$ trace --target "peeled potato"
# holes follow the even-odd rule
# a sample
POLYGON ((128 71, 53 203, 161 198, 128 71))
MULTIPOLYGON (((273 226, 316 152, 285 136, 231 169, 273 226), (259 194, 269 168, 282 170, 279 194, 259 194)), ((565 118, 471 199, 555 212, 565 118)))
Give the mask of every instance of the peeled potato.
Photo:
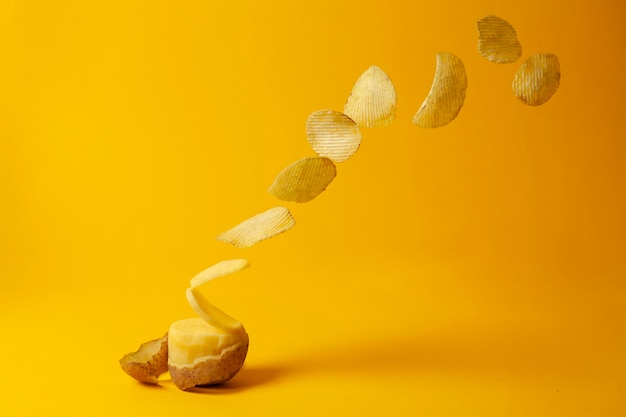
MULTIPOLYGON (((175 321, 168 331, 169 346, 168 367, 173 382, 180 390, 190 390, 198 386, 220 384, 229 380, 241 369, 246 358, 249 342, 249 338, 241 322, 231 317, 210 303, 199 290, 199 286, 191 286, 186 292, 188 302, 199 317, 175 321)), ((191 282, 201 285, 227 272, 236 272, 245 268, 249 265, 244 259, 218 262, 193 278, 191 282)))
POLYGON ((480 55, 493 62, 498 63, 512 63, 518 60, 522 54, 522 47, 518 40, 516 31, 510 23, 500 17, 494 16, 487 16, 477 21, 477 28, 479 36, 478 48, 480 55))
POLYGON ((539 53, 530 57, 523 62, 514 77, 513 86, 514 94, 524 103, 531 106, 537 106, 543 104, 552 97, 559 87, 561 74, 559 61, 555 54, 547 53, 539 53))
POLYGON ((256 215, 242 222, 233 228, 222 233, 216 239, 239 248, 243 248, 251 246, 261 241, 268 239, 284 232, 290 229, 295 225, 295 221, 287 207, 278 206, 256 215))
POLYGON ((294 201, 300 203, 308 202, 312 200, 325 190, 335 177, 337 172, 334 163, 329 158, 321 157, 315 157, 311 158, 303 158, 293 163, 284 169, 275 179, 268 191, 277 198, 284 201, 294 201))
POLYGON ((349 159, 358 149, 360 145, 362 136, 357 124, 345 114, 331 110, 322 110, 312 113, 309 117, 306 124, 307 138, 313 149, 320 157, 326 157, 335 162, 343 162, 349 159))
POLYGON ((126 373, 135 379, 143 383, 150 384, 158 384, 158 376, 168 371, 168 336, 167 334, 162 337, 142 344, 136 352, 127 354, 119 361, 122 368, 126 373))
POLYGON ((451 53, 438 53, 436 57, 436 67, 435 76, 430 91, 428 95, 415 115, 413 119, 413 123, 420 127, 429 128, 435 128, 443 126, 449 123, 456 118, 463 105, 466 93, 467 85, 467 78, 464 66, 461 60, 455 55, 451 53))
POLYGON ((168 368, 173 382, 180 390, 190 390, 197 386, 221 384, 231 379, 242 367, 246 357, 249 343, 248 335, 242 327, 237 331, 219 329, 198 317, 176 321, 169 328, 169 350, 168 368))
POLYGON ((394 120, 396 112, 396 103, 397 101, 396 92, 392 82, 385 72, 377 66, 372 66, 358 78, 344 107, 344 113, 353 120, 360 126, 370 128, 387 126, 394 120))

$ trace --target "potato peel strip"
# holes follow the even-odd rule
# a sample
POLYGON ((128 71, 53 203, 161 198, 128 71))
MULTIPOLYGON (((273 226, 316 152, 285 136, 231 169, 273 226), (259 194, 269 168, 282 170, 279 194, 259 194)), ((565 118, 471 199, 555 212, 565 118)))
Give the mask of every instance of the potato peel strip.
POLYGON ((230 331, 239 329, 243 329, 242 323, 227 314, 209 302, 209 300, 196 288, 188 288, 186 291, 186 295, 188 303, 200 318, 217 328, 230 331))
POLYGON ((249 267, 250 265, 248 261, 244 259, 235 259, 231 260, 226 260, 217 263, 199 273, 190 280, 190 287, 197 287, 216 278, 238 272, 249 267))

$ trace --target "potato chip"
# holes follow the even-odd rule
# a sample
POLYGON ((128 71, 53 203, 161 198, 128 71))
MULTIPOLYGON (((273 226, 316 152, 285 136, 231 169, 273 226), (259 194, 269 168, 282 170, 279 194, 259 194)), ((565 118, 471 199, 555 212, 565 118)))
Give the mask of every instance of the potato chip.
POLYGON ((357 124, 345 114, 331 110, 320 110, 311 114, 308 119, 306 125, 307 138, 313 149, 320 157, 326 157, 335 162, 343 162, 349 159, 358 149, 361 142, 362 136, 357 124))
POLYGON ((467 83, 467 79, 465 69, 462 62, 458 57, 451 53, 438 53, 436 57, 436 68, 434 80, 428 95, 415 115, 413 119, 413 123, 421 127, 428 128, 435 128, 443 126, 455 119, 463 105, 466 93, 467 83))
POLYGON ((286 167, 275 179, 273 183, 268 190, 271 194, 283 201, 294 201, 300 203, 311 201, 322 192, 323 192, 336 176, 336 167, 331 159, 324 157, 308 157, 299 160, 286 167))
POLYGON ((396 91, 390 79, 385 72, 376 66, 372 66, 360 76, 356 82, 348 99, 344 107, 344 113, 357 123, 357 125, 369 128, 378 127, 383 127, 389 124, 394 120, 396 112, 396 91))
POLYGON ((231 260, 225 260, 217 263, 200 272, 190 280, 190 284, 191 288, 199 286, 216 278, 238 272, 250 266, 249 262, 244 259, 233 259, 231 260))
POLYGON ((243 248, 251 246, 261 241, 271 238, 292 228, 296 224, 289 210, 283 206, 278 206, 256 215, 244 221, 233 228, 220 234, 216 239, 226 243, 229 243, 238 248, 243 248))
POLYGON ((549 100, 559 87, 561 73, 559 61, 555 54, 547 53, 538 53, 525 60, 515 74, 513 84, 513 90, 515 95, 524 103, 531 106, 537 106, 542 104, 549 100))
POLYGON ((477 28, 479 36, 478 47, 480 55, 493 62, 498 63, 512 63, 518 60, 522 54, 522 47, 518 40, 516 32, 513 26, 505 20, 499 17, 490 15, 478 20, 477 23, 477 28))

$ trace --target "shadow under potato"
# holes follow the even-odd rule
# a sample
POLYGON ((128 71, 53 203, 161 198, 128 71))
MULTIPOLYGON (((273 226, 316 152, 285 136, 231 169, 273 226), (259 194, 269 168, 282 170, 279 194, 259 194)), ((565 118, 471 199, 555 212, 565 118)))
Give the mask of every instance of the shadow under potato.
POLYGON ((200 385, 189 389, 187 392, 205 394, 226 394, 237 393, 247 389, 269 383, 275 380, 281 375, 285 373, 286 369, 275 367, 250 367, 244 366, 237 375, 230 380, 224 383, 215 385, 200 385))

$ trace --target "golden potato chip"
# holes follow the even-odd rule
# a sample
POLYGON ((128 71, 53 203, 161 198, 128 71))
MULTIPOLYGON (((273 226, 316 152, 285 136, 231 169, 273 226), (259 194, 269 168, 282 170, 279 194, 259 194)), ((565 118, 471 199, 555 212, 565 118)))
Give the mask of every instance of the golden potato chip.
POLYGON ((515 95, 524 103, 531 106, 537 106, 542 104, 549 100, 559 87, 561 73, 559 61, 555 54, 547 53, 538 53, 525 60, 515 74, 513 84, 513 90, 515 95))
POLYGON ((455 119, 463 105, 466 93, 467 83, 467 79, 465 69, 462 62, 458 57, 451 53, 438 53, 436 57, 436 68, 434 80, 428 95, 415 115, 413 119, 413 123, 421 127, 428 128, 435 128, 443 126, 455 119))
POLYGON ((220 234, 216 239, 224 242, 229 243, 236 247, 241 248, 248 247, 266 239, 273 237, 290 229, 296 224, 289 210, 283 206, 278 206, 256 215, 244 221, 233 228, 220 234))
POLYGON ((268 191, 277 198, 284 201, 294 201, 300 203, 308 202, 324 191, 336 176, 336 167, 331 159, 324 157, 312 157, 308 158, 303 158, 293 163, 284 169, 275 179, 268 191))
POLYGON ((234 259, 230 260, 225 260, 217 263, 207 268, 199 273, 190 280, 190 286, 193 288, 201 285, 216 278, 238 272, 250 266, 249 262, 244 259, 234 259))
POLYGON ((353 120, 360 126, 371 128, 376 127, 383 127, 389 124, 394 120, 396 112, 396 91, 390 79, 385 72, 376 66, 372 66, 360 76, 353 87, 352 91, 344 107, 344 113, 353 120))
POLYGON ((522 54, 522 47, 518 40, 516 32, 513 26, 505 20, 495 16, 490 15, 478 20, 477 23, 477 28, 479 36, 478 47, 480 55, 493 62, 498 63, 512 63, 518 60, 522 54))
POLYGON ((321 110, 313 113, 309 116, 306 125, 307 138, 313 149, 319 156, 328 158, 334 162, 342 162, 348 160, 358 149, 360 145, 362 137, 361 133, 356 123, 345 114, 331 110, 321 110))

